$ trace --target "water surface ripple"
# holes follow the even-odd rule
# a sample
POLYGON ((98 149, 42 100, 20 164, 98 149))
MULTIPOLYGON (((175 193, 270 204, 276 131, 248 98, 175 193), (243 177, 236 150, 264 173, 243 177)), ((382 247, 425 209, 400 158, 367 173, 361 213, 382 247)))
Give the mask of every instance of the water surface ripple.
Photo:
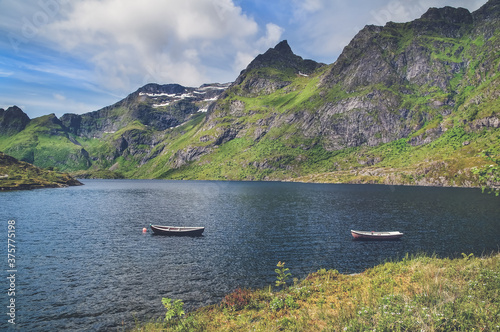
MULTIPOLYGON (((360 272, 385 260, 401 258, 406 253, 434 253, 443 257, 456 257, 463 253, 479 255, 498 250, 500 235, 500 199, 475 189, 409 187, 365 185, 344 185, 250 182, 177 181, 146 180, 84 180, 85 186, 60 189, 49 189, 0 193, 2 229, 3 239, 7 243, 7 220, 16 220, 16 327, 22 331, 73 330, 116 330, 122 327, 133 327, 135 319, 144 320, 164 316, 161 297, 182 299, 188 309, 218 302, 227 293, 239 287, 266 287, 275 281, 274 269, 278 261, 285 261, 294 277, 301 278, 321 268, 336 269, 343 273, 360 272), (163 237, 141 232, 149 223, 167 225, 206 226, 204 236, 195 238, 163 237), (367 230, 398 230, 406 234, 400 242, 357 242, 351 240, 350 229, 367 230)), ((6 280, 7 262, 5 251, 2 263, 4 290, 8 285, 6 280)), ((6 309, 9 299, 5 291, 1 294, 2 307, 6 309)), ((10 327, 4 312, 0 328, 10 327)))

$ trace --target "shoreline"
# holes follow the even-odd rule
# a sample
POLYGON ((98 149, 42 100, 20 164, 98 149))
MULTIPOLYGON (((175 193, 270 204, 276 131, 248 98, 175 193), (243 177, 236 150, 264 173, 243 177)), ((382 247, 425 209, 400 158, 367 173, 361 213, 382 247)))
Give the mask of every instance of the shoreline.
MULTIPOLYGON (((500 303, 497 299, 500 274, 500 253, 494 252, 478 257, 462 253, 462 258, 440 258, 426 255, 406 256, 399 260, 382 263, 357 274, 341 274, 336 270, 320 270, 310 274, 302 280, 293 279, 293 285, 260 289, 239 289, 229 294, 218 304, 202 307, 186 314, 177 314, 170 308, 166 308, 166 315, 175 318, 165 319, 160 318, 147 322, 137 322, 133 331, 186 331, 190 330, 219 331, 249 330, 266 331, 272 330, 315 331, 331 330, 340 331, 381 330, 403 330, 407 331, 434 330, 498 330, 500 326, 500 303)), ((277 279, 282 278, 277 268, 277 279)))

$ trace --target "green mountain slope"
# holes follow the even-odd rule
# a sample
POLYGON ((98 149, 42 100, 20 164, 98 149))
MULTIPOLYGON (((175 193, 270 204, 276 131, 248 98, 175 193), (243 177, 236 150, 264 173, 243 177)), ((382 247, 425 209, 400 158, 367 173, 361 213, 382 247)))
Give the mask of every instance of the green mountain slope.
MULTIPOLYGON (((51 167, 58 170, 65 171, 83 168, 88 168, 90 164, 88 153, 82 147, 62 126, 61 121, 53 114, 31 120, 27 123, 24 129, 11 136, 0 136, 0 150, 20 160, 31 163, 43 168, 51 167)), ((5 112, 9 115, 10 108, 5 112)), ((23 112, 20 117, 26 116, 23 112)))
MULTIPOLYGON (((176 147, 160 161, 141 168, 136 174, 143 176, 154 170, 156 176, 177 178, 272 179, 280 180, 294 178, 304 181, 360 182, 460 186, 474 186, 485 182, 476 176, 477 170, 496 165, 499 158, 498 79, 499 54, 498 49, 498 1, 491 1, 474 15, 463 9, 446 8, 429 10, 421 19, 405 24, 388 23, 385 27, 366 26, 346 48, 336 63, 329 66, 317 66, 309 72, 287 59, 294 58, 283 42, 260 58, 281 52, 281 62, 264 62, 258 57, 225 93, 199 128, 186 136, 184 145, 176 147), (486 21, 481 15, 484 11, 490 15, 486 21)), ((488 185, 498 184, 493 173, 488 185)))
POLYGON ((82 184, 67 174, 46 170, 34 166, 28 163, 20 161, 12 157, 0 152, 0 190, 20 190, 41 188, 54 187, 62 187, 80 185, 82 184))
POLYGON ((357 34, 335 63, 327 65, 304 59, 294 54, 286 41, 258 56, 231 85, 216 85, 188 88, 175 85, 147 85, 120 102, 102 110, 82 115, 64 115, 58 123, 53 118, 42 135, 31 124, 44 119, 33 119, 26 127, 10 125, 8 130, 0 131, 0 149, 23 160, 32 157, 33 163, 73 170, 111 170, 127 177, 148 178, 256 180, 288 180, 462 186, 499 186, 500 90, 500 0, 491 0, 473 14, 462 8, 431 8, 419 19, 406 23, 388 23, 384 26, 367 26, 357 34), (52 159, 40 154, 44 139, 56 141, 54 153, 73 157, 72 162, 61 162, 62 155, 52 159))

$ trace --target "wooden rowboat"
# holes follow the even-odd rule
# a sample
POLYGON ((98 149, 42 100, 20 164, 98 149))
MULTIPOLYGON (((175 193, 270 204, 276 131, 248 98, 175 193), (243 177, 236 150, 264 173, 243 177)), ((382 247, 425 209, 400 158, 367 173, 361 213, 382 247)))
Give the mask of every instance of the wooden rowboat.
POLYGON ((155 235, 160 235, 183 236, 201 236, 204 230, 204 227, 184 227, 170 226, 150 225, 150 227, 155 235))
POLYGON ((400 239, 403 235, 404 234, 398 231, 384 231, 380 232, 372 231, 359 231, 351 230, 352 237, 356 240, 396 240, 400 239))

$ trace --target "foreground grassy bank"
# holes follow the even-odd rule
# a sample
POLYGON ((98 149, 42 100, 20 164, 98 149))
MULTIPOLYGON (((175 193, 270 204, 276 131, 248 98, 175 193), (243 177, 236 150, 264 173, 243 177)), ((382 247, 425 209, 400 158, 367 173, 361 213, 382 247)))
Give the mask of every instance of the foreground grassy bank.
MULTIPOLYGON (((388 262, 367 270, 357 275, 343 275, 334 270, 321 270, 310 275, 303 281, 294 280, 294 284, 279 290, 264 289, 258 290, 240 289, 229 295, 218 305, 209 306, 184 315, 174 305, 167 312, 168 319, 137 326, 134 331, 411 331, 500 331, 500 254, 479 258, 464 254, 462 259, 441 259, 425 256, 407 257, 397 262, 388 262), (181 313, 181 319, 175 313, 181 313)), ((278 280, 284 280, 283 275, 278 274, 278 280)))

